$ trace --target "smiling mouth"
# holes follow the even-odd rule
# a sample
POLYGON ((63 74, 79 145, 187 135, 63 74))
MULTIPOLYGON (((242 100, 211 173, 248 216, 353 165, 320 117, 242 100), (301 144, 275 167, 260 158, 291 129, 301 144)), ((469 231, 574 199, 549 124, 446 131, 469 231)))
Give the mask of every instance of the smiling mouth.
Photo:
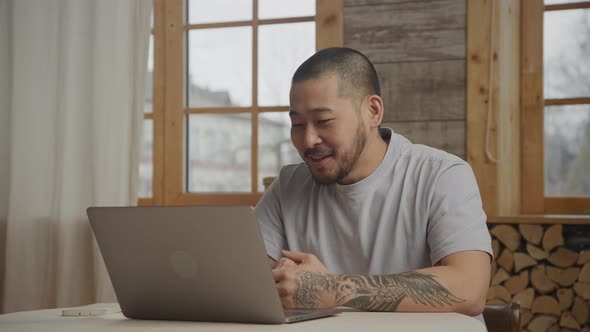
POLYGON ((331 155, 326 155, 322 156, 309 156, 309 160, 310 158, 313 161, 317 161, 315 162, 323 160, 329 157, 331 157, 331 155))

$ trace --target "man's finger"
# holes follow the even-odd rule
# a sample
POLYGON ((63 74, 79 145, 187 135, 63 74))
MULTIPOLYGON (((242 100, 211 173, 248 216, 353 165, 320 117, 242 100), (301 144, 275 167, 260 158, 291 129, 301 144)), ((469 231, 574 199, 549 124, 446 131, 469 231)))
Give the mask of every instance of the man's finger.
POLYGON ((294 294, 294 290, 295 286, 291 283, 284 281, 282 281, 277 283, 277 290, 280 297, 288 296, 292 296, 294 294))
POLYGON ((303 262, 309 260, 310 256, 311 255, 306 253, 300 252, 296 252, 284 250, 282 250, 282 255, 287 258, 292 260, 293 261, 298 264, 303 262))
POLYGON ((284 308, 295 308, 295 305, 293 300, 291 296, 281 296, 280 299, 282 304, 284 308))
POLYGON ((282 280, 286 279, 286 271, 285 271, 281 269, 274 269, 270 272, 272 272, 273 280, 274 278, 275 282, 278 282, 282 280))
POLYGON ((286 297, 290 295, 289 292, 286 288, 282 287, 277 287, 277 291, 280 297, 286 297))
POLYGON ((292 260, 288 258, 284 257, 281 257, 275 267, 275 269, 292 266, 296 266, 297 264, 292 260))

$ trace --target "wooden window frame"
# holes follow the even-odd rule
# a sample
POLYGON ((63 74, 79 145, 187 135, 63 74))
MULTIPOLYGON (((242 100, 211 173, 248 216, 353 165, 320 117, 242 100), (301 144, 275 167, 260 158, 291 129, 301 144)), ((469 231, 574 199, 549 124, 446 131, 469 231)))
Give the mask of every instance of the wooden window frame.
MULTIPOLYGON (((544 141, 544 105, 587 104, 589 98, 543 99, 543 15, 545 10, 589 8, 588 3, 579 3, 545 6, 542 0, 494 0, 494 12, 491 16, 491 1, 477 0, 468 0, 467 53, 467 160, 472 166, 479 184, 485 211, 490 221, 526 216, 551 216, 542 220, 570 220, 565 215, 580 215, 590 206, 590 197, 546 197, 544 191, 544 145, 539 143, 544 141), (489 72, 489 54, 493 57, 492 65, 493 85, 488 87, 489 72), (486 145, 491 153, 499 162, 490 159, 485 151, 486 145), (495 29, 490 30, 490 20, 493 16, 495 29), (492 102, 492 110, 488 117, 488 102, 492 102), (488 89, 492 89, 492 99, 488 101, 488 89), (486 130, 490 138, 486 144, 486 130)), ((590 217, 582 216, 577 222, 590 223, 590 217)))
POLYGON ((252 0, 253 10, 253 20, 249 21, 203 24, 185 24, 185 0, 154 0, 154 30, 153 113, 144 115, 144 118, 152 118, 154 131, 153 158, 153 196, 149 198, 139 198, 139 205, 149 206, 176 205, 255 205, 262 195, 258 190, 258 114, 265 112, 289 111, 288 106, 276 107, 258 107, 257 67, 258 51, 258 26, 266 24, 274 24, 316 21, 316 49, 343 45, 343 0, 316 0, 316 16, 258 20, 258 0, 252 0), (253 35, 252 48, 252 107, 215 108, 214 111, 185 107, 184 91, 185 69, 186 62, 184 49, 185 45, 185 31, 202 28, 234 27, 237 26, 251 26, 253 35), (252 182, 250 193, 192 193, 184 191, 185 177, 185 119, 188 114, 203 114, 201 113, 217 114, 240 113, 248 113, 252 115, 252 129, 251 174, 252 182))
POLYGON ((544 190, 544 146, 533 142, 543 141, 544 107, 551 105, 571 105, 590 104, 590 98, 573 98, 545 99, 543 93, 543 19, 545 11, 579 9, 590 9, 590 2, 549 5, 544 5, 542 0, 522 1, 523 11, 532 15, 523 15, 522 26, 523 46, 522 50, 523 68, 529 65, 535 71, 523 72, 522 81, 522 88, 523 110, 528 110, 523 113, 523 122, 528 125, 523 128, 522 141, 523 147, 528 147, 528 153, 523 155, 522 163, 523 173, 522 181, 523 191, 522 208, 524 213, 556 214, 583 214, 590 205, 590 197, 565 196, 561 197, 546 197, 544 190), (542 180, 539 185, 531 185, 539 175, 542 180), (531 89, 524 89, 525 85, 531 89))

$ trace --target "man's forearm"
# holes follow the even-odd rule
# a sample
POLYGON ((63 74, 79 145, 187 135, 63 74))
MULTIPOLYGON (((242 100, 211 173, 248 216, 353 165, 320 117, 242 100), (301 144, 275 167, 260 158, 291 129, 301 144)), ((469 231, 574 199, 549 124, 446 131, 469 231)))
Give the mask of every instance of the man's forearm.
POLYGON ((490 275, 490 255, 482 251, 461 251, 446 256, 437 262, 434 266, 414 271, 397 274, 379 275, 365 275, 333 274, 312 254, 291 252, 285 251, 281 260, 286 259, 285 263, 272 271, 283 306, 290 308, 332 308, 338 306, 347 306, 372 311, 439 312, 457 312, 472 316, 479 315, 484 310, 490 275))
POLYGON ((329 300, 339 306, 347 306, 370 311, 397 311, 400 304, 404 299, 409 298, 415 305, 423 306, 430 311, 438 311, 444 307, 450 308, 457 304, 465 302, 465 300, 455 295, 437 281, 437 276, 421 272, 408 272, 399 274, 367 276, 361 275, 326 275, 310 271, 300 271, 297 277, 297 290, 294 296, 296 304, 303 307, 317 307, 322 306, 322 301, 326 301, 326 294, 331 294, 334 298, 329 300))

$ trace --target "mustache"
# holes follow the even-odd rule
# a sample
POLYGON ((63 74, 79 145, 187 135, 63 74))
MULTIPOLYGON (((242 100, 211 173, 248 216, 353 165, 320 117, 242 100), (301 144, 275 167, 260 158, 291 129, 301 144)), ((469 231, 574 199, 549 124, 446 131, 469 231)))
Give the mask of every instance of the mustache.
POLYGON ((304 152, 304 157, 309 157, 310 155, 319 154, 326 154, 326 155, 330 154, 334 154, 333 150, 326 147, 314 147, 316 148, 306 149, 304 152))

